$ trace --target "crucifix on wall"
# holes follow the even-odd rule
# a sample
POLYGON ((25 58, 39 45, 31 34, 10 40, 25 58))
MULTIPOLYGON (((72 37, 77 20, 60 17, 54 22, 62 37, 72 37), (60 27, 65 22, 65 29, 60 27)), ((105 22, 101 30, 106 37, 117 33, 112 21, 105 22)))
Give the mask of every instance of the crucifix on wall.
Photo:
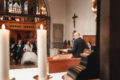
POLYGON ((75 21, 78 16, 77 16, 74 14, 73 18, 72 16, 74 27, 74 31, 75 29, 75 21))

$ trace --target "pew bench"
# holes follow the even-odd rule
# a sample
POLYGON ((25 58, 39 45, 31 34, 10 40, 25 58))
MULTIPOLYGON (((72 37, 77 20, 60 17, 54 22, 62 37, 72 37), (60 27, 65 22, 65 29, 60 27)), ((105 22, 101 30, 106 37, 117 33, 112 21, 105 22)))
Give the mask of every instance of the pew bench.
POLYGON ((49 69, 49 73, 63 72, 65 72, 71 67, 77 65, 79 65, 81 60, 80 58, 76 58, 64 59, 54 59, 50 57, 48 59, 49 69))
POLYGON ((99 62, 98 58, 98 54, 94 52, 90 54, 87 58, 87 65, 83 65, 83 64, 78 65, 80 68, 81 66, 82 65, 87 67, 83 69, 79 68, 76 68, 77 66, 74 67, 74 66, 67 70, 67 75, 66 73, 63 77, 64 80, 100 80, 99 77, 100 79, 99 70, 99 64, 98 60, 99 62), (74 69, 75 68, 77 69, 74 69))

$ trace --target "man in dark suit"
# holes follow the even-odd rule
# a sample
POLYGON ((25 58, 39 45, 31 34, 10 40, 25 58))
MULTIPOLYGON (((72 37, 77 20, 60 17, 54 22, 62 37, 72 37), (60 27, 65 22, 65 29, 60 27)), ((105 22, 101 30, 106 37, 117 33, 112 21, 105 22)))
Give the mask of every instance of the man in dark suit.
POLYGON ((73 56, 76 58, 81 57, 80 54, 81 53, 83 53, 84 48, 85 50, 86 45, 85 41, 81 38, 80 37, 80 33, 76 32, 74 33, 74 37, 75 41, 74 39, 73 49, 71 50, 64 50, 64 52, 73 53, 73 56))
POLYGON ((80 37, 80 33, 76 32, 74 33, 74 37, 75 41, 74 39, 73 49, 72 50, 68 50, 68 53, 73 53, 73 55, 75 58, 80 57, 80 53, 83 53, 84 48, 85 50, 86 45, 85 41, 81 38, 80 37))
POLYGON ((19 39, 18 44, 16 44, 12 50, 13 54, 13 59, 14 59, 16 64, 18 64, 18 61, 21 59, 22 55, 23 47, 24 47, 22 43, 22 40, 20 40, 19 39))

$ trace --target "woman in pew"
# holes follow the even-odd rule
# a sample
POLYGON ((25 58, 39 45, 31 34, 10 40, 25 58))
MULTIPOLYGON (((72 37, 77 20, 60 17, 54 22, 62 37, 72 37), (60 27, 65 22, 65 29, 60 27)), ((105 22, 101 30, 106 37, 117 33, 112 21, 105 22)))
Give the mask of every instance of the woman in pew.
POLYGON ((87 49, 91 50, 92 48, 92 43, 89 41, 88 40, 87 45, 86 49, 87 49))
POLYGON ((21 64, 37 64, 37 57, 36 53, 35 53, 31 50, 33 50, 33 45, 29 42, 31 41, 27 41, 27 42, 24 47, 24 49, 23 47, 24 53, 22 57, 21 64))
POLYGON ((95 50, 95 46, 93 46, 91 41, 88 41, 87 43, 87 47, 84 49, 86 49, 94 51, 95 50))

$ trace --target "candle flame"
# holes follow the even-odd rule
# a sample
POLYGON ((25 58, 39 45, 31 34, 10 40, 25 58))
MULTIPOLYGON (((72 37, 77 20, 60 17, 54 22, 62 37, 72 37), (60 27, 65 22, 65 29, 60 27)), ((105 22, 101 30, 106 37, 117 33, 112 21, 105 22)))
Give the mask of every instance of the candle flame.
POLYGON ((43 30, 43 24, 41 24, 40 27, 41 30, 43 30))
POLYGON ((2 28, 4 31, 5 27, 5 24, 2 24, 2 28))
POLYGON ((42 5, 41 10, 45 10, 47 9, 43 6, 42 5))

